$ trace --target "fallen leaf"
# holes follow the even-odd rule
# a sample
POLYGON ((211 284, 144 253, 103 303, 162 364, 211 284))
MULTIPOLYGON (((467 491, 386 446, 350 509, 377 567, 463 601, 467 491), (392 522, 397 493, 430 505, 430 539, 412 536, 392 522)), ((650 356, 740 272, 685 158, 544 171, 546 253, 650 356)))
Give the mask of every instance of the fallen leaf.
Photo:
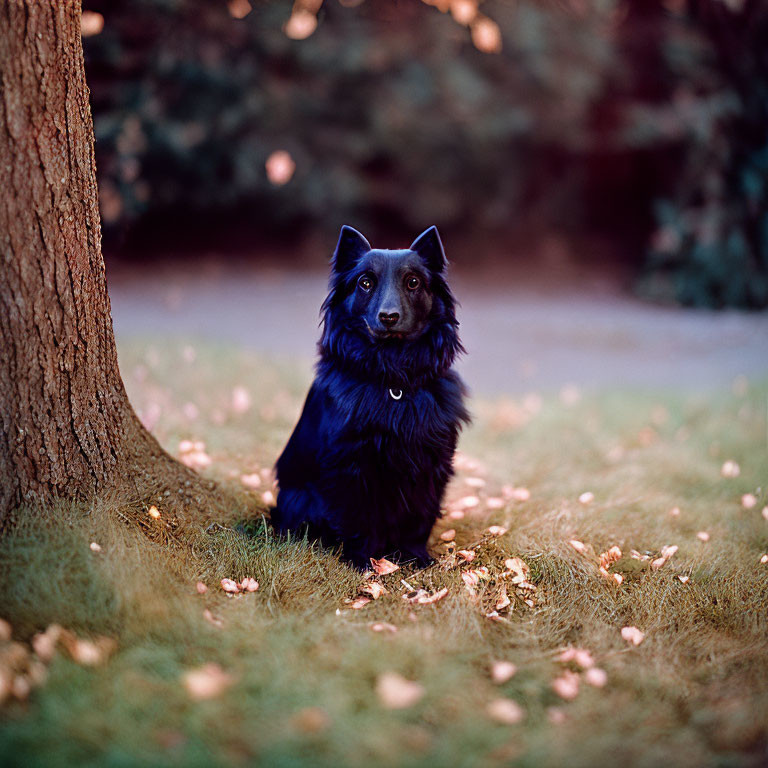
POLYGON ((602 668, 593 667, 586 670, 584 674, 584 679, 586 683, 592 686, 600 688, 604 687, 607 683, 608 678, 607 674, 602 668))
POLYGON ((371 565, 375 573, 381 576, 390 574, 400 569, 399 566, 385 558, 378 559, 370 558, 371 565))
POLYGON ((568 700, 572 700, 578 695, 580 682, 578 674, 569 670, 565 670, 562 674, 553 680, 551 685, 555 693, 562 698, 568 700))
POLYGON ((610 549, 604 552, 599 555, 600 564, 600 568, 604 568, 606 569, 612 564, 622 558, 622 550, 617 546, 612 546, 610 549))
POLYGON ((521 706, 512 700, 504 698, 499 698, 489 702, 486 707, 487 712, 490 717, 500 723, 510 725, 518 723, 524 719, 525 713, 521 706))
POLYGON ((515 675, 517 668, 514 663, 507 661, 495 661, 491 666, 491 677, 493 682, 498 685, 505 683, 515 675))
POLYGON ((199 667, 185 672, 183 676, 183 683, 190 697, 194 700, 206 700, 215 698, 221 695, 234 681, 232 676, 215 663, 209 663, 199 667))
POLYGON ((496 601, 495 608, 498 611, 500 611, 507 607, 511 604, 511 601, 507 594, 506 587, 502 586, 496 601))
POLYGON ((440 534, 440 538, 442 541, 449 542, 453 541, 455 539, 456 533, 455 529, 448 529, 440 534))
POLYGON ((621 629, 621 635, 624 640, 629 643, 636 646, 640 644, 644 639, 645 636, 643 632, 634 626, 626 626, 621 629))
POLYGON ((505 566, 512 575, 511 579, 512 583, 520 583, 526 580, 530 570, 528 565, 519 557, 505 559, 505 566))
POLYGON ((385 594, 388 594, 388 590, 379 582, 373 581, 360 588, 360 592, 371 596, 375 600, 385 594))
POLYGON ((732 460, 728 460, 722 465, 721 470, 721 475, 726 478, 737 478, 740 474, 740 469, 739 464, 732 460))
POLYGON ((417 682, 411 681, 396 672, 387 672, 378 676, 376 684, 376 693, 382 705, 388 709, 403 709, 414 705, 422 698, 425 692, 423 686, 417 682))

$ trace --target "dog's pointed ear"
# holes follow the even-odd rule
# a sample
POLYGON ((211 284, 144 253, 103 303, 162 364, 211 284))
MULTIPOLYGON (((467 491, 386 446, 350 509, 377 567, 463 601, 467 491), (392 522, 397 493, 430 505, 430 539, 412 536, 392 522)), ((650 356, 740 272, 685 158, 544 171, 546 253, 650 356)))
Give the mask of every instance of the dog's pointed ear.
POLYGON ((447 263, 442 243, 436 227, 432 226, 426 230, 411 244, 410 249, 418 254, 424 259, 429 269, 436 273, 440 272, 446 267, 447 263))
POLYGON ((333 270, 338 273, 345 271, 348 268, 363 255, 371 250, 371 246, 365 237, 359 232, 351 227, 344 225, 341 230, 332 261, 333 270))

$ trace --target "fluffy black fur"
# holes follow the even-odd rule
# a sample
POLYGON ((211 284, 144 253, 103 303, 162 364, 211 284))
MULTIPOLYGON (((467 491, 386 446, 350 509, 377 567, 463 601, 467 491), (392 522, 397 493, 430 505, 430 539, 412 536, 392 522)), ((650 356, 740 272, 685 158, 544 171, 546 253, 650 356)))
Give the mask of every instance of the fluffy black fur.
POLYGON ((272 520, 278 530, 309 531, 310 538, 318 538, 327 546, 342 545, 342 555, 360 568, 367 566, 371 557, 416 560, 421 566, 431 562, 426 546, 430 531, 439 515, 445 487, 452 474, 452 461, 461 424, 470 420, 464 404, 465 386, 451 366, 458 354, 464 351, 458 336, 454 299, 445 279, 446 262, 439 236, 434 226, 421 235, 407 250, 373 250, 363 236, 351 228, 343 226, 332 264, 330 291, 323 305, 323 328, 316 375, 297 426, 276 465, 279 493, 272 520))

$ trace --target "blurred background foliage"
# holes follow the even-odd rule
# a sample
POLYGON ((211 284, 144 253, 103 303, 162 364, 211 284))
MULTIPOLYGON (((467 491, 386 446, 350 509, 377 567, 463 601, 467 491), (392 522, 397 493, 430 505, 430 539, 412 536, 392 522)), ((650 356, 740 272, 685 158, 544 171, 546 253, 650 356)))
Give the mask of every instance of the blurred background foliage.
POLYGON ((580 260, 601 259, 630 269, 643 296, 701 306, 764 307, 768 296, 768 2, 757 0, 485 0, 300 0, 295 3, 236 0, 85 0, 83 28, 87 73, 92 96, 102 211, 107 247, 132 255, 154 247, 246 247, 251 252, 273 241, 296 245, 331 240, 342 223, 353 223, 380 244, 397 245, 434 222, 455 243, 452 260, 493 259, 534 261, 542 251, 529 245, 558 234, 580 260), (611 248, 592 248, 596 237, 611 248))

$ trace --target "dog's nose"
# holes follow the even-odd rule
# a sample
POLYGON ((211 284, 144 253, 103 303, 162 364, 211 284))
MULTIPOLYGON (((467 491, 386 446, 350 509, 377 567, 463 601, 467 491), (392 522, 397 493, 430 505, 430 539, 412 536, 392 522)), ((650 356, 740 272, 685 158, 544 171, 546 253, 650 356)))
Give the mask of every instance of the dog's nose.
POLYGON ((389 313, 383 312, 379 312, 379 320, 385 327, 390 328, 394 326, 398 321, 400 316, 398 312, 389 313))

